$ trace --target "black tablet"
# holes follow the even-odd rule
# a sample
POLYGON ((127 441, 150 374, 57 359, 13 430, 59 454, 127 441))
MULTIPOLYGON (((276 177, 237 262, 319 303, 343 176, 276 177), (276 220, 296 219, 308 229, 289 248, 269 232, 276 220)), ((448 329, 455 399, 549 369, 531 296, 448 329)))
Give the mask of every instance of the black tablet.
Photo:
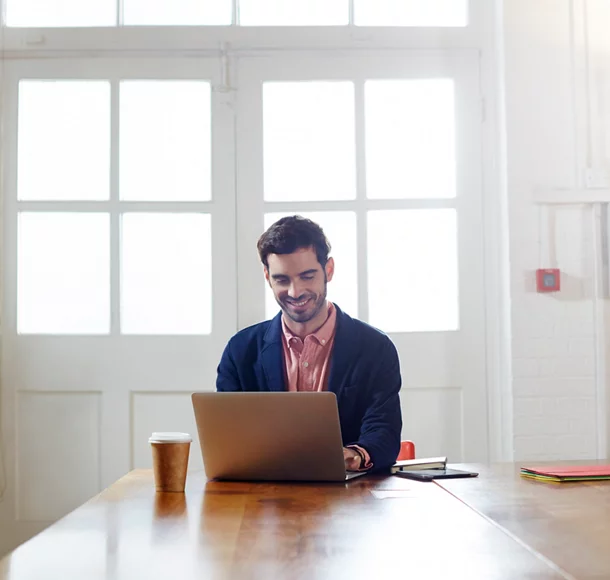
POLYGON ((427 470, 399 470, 393 475, 421 481, 431 481, 435 479, 443 479, 460 478, 477 477, 479 474, 475 472, 464 471, 453 469, 431 469, 427 470))

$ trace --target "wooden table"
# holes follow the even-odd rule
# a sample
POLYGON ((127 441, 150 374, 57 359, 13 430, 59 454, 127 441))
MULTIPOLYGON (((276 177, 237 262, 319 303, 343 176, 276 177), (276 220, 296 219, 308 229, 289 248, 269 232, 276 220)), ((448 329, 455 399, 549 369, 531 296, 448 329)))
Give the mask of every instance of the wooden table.
POLYGON ((578 483, 545 483, 529 480, 519 476, 519 466, 511 464, 498 464, 493 466, 463 465, 463 469, 473 469, 480 472, 480 476, 472 480, 444 480, 438 484, 482 515, 495 523, 559 567, 567 577, 592 580, 610 580, 610 481, 578 483))
MULTIPOLYGON (((493 494, 501 496, 503 475, 512 483, 512 466, 506 471, 485 471, 480 479, 447 484, 452 493, 433 483, 420 483, 396 477, 364 477, 345 484, 267 484, 206 482, 202 474, 190 473, 186 494, 155 494, 150 471, 135 471, 0 561, 0 580, 191 579, 325 579, 390 577, 419 578, 509 580, 571 578, 551 562, 518 538, 519 524, 522 532, 532 525, 531 546, 552 540, 536 540, 537 534, 553 534, 544 508, 533 513, 528 509, 496 509, 499 522, 494 521, 493 494), (480 507, 486 518, 454 497, 451 493, 476 498, 487 495, 480 507), (499 526, 512 523, 514 537, 499 526)), ((578 578, 594 578, 609 560, 599 560, 588 569, 583 561, 578 578)), ((592 503, 595 492, 607 510, 608 493, 600 487, 579 486, 592 503)), ((532 490, 531 498, 550 502, 543 485, 532 490)), ((582 526, 574 541, 589 542, 593 537, 582 526)), ((560 514, 574 509, 575 495, 569 508, 562 502, 560 514)), ((517 482, 505 485, 508 491, 517 487, 517 482)), ((609 533, 605 541, 610 552, 609 533)), ((604 576, 610 578, 610 564, 604 576)), ((568 569, 562 558, 561 568, 568 569)))

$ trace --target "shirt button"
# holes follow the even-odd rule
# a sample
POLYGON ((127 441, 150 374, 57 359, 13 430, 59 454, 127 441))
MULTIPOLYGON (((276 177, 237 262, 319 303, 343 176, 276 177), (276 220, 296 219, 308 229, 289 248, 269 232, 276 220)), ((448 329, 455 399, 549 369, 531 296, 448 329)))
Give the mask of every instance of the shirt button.
POLYGON ((326 340, 324 339, 321 340, 322 345, 324 345, 326 342, 326 340))
POLYGON ((309 363, 308 362, 304 362, 303 365, 303 367, 307 368, 309 365, 309 363))

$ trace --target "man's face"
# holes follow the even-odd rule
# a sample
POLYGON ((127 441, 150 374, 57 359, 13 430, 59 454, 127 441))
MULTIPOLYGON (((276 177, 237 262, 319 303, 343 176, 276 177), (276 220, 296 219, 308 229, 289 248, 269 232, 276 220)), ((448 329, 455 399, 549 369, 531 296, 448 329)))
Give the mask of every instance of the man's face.
POLYGON ((334 272, 334 261, 330 257, 324 269, 319 263, 314 249, 311 247, 298 249, 290 254, 270 254, 267 259, 269 268, 265 268, 265 276, 282 311, 294 322, 303 323, 310 321, 320 312, 324 305, 327 294, 327 282, 331 280, 334 272))

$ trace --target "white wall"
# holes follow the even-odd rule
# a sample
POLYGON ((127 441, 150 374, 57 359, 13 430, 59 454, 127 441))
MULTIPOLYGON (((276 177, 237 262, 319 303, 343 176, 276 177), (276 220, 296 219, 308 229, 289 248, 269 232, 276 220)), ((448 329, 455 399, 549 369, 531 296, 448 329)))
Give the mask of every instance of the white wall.
POLYGON ((542 207, 532 203, 536 188, 574 188, 583 186, 582 177, 586 166, 599 166, 601 161, 589 145, 588 129, 601 130, 597 114, 587 114, 587 76, 585 48, 588 34, 592 69, 608 58, 608 46, 603 46, 601 28, 597 34, 591 34, 593 26, 610 21, 610 4, 605 0, 504 0, 506 87, 507 158, 510 234, 513 389, 514 403, 514 453, 517 460, 582 458, 591 459, 605 452, 597 431, 604 426, 596 410, 604 401, 599 395, 596 373, 594 306, 604 306, 594 299, 594 248, 591 206, 581 205, 542 207), (559 294, 545 295, 536 294, 534 270, 540 267, 559 267, 562 272, 562 290, 559 294))

